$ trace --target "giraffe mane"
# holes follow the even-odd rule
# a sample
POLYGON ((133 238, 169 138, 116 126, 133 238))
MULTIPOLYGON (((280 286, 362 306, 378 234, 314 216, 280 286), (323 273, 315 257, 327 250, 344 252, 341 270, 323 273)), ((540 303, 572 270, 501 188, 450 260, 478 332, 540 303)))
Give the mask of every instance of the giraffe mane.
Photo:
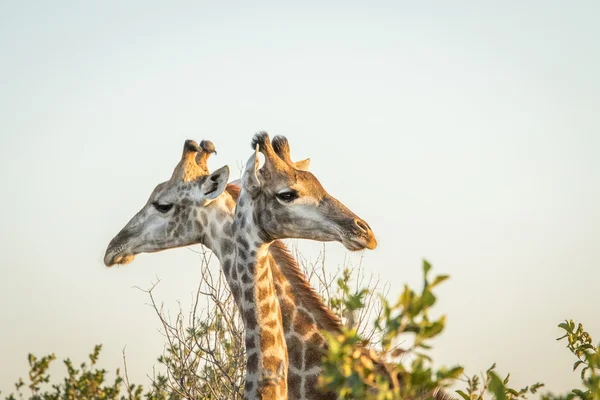
POLYGON ((319 325, 324 329, 330 332, 341 333, 341 321, 324 303, 322 299, 306 279, 305 275, 283 242, 279 240, 275 240, 270 247, 270 252, 279 266, 282 272, 295 290, 294 294, 310 309, 316 311, 315 316, 319 325))
POLYGON ((434 399, 439 400, 455 400, 455 398, 450 394, 446 392, 443 388, 439 387, 434 390, 433 395, 434 399))
POLYGON ((228 183, 225 190, 232 198, 236 204, 239 197, 241 189, 241 187, 235 184, 228 183))

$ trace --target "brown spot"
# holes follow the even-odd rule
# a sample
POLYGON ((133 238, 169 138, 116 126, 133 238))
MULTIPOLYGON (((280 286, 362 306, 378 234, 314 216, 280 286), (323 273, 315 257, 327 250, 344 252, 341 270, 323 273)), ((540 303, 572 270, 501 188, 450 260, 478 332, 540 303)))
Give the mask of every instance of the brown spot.
POLYGON ((310 347, 306 349, 305 354, 305 369, 309 369, 321 365, 324 352, 319 348, 310 346, 310 347))
POLYGON ((224 256, 232 254, 234 250, 234 244, 231 240, 227 239, 223 239, 221 243, 221 251, 224 256))
POLYGON ((227 235, 233 235, 232 228, 232 223, 230 222, 226 222, 223 227, 223 232, 227 235))
POLYGON ((262 271, 259 277, 258 276, 258 281, 261 282, 265 282, 268 278, 268 273, 270 272, 269 268, 262 268, 262 271))
POLYGON ((265 356, 267 357, 263 357, 263 365, 264 369, 268 371, 272 371, 275 375, 276 374, 280 366, 283 362, 280 358, 273 356, 265 356))
POLYGON ((287 341, 288 357, 289 363, 297 369, 302 370, 303 368, 302 360, 303 356, 303 343, 295 336, 291 336, 287 341))
POLYGON ((294 398, 299 399, 301 396, 301 376, 289 371, 288 374, 288 394, 290 398, 294 398))
POLYGON ((240 244, 247 252, 249 249, 249 244, 247 240, 240 236, 238 236, 236 240, 238 244, 240 244))
POLYGON ((179 225, 179 226, 176 230, 174 234, 175 237, 177 238, 181 237, 184 233, 184 229, 183 225, 179 225))
POLYGON ((265 302, 260 306, 260 315, 264 317, 265 316, 269 315, 269 314, 271 310, 271 305, 269 301, 265 302))
POLYGON ((247 380, 245 383, 245 389, 246 395, 250 398, 254 397, 249 392, 253 390, 253 385, 255 384, 251 381, 247 380))
POLYGON ((207 212, 201 212, 201 217, 202 223, 205 225, 203 226, 208 226, 208 219, 206 213, 207 212))
POLYGON ((248 330, 254 330, 257 324, 255 310, 251 309, 244 312, 244 318, 245 328, 248 330))
POLYGON ((280 306, 281 310, 283 330, 286 332, 290 331, 292 319, 293 312, 295 307, 293 303, 290 302, 285 299, 279 299, 280 306))
POLYGON ((250 373, 254 373, 257 371, 258 365, 258 357, 257 353, 254 353, 248 357, 247 366, 247 372, 250 373))
POLYGON ((278 323, 275 319, 272 319, 268 321, 264 324, 270 329, 275 329, 278 323))
POLYGON ((245 300, 248 302, 253 302, 254 300, 254 290, 252 289, 247 289, 244 293, 245 300))
POLYGON ((323 393, 317 390, 317 385, 318 375, 309 375, 305 377, 305 392, 306 398, 321 398, 323 395, 323 393))
POLYGON ((260 302, 264 301, 264 300, 269 298, 272 294, 269 286, 265 287, 257 287, 257 301, 260 302))
POLYGON ((321 348, 324 344, 325 343, 323 337, 320 332, 314 332, 307 341, 307 344, 312 347, 321 348))
POLYGON ((249 274, 253 275, 255 271, 255 263, 251 262, 249 262, 246 266, 246 268, 249 274))
POLYGON ((261 350, 264 351, 269 348, 270 348, 275 345, 275 336, 270 332, 263 329, 262 328, 260 339, 261 350))
POLYGON ((244 272, 241 276, 241 279, 244 284, 248 284, 252 282, 252 281, 249 275, 245 273, 244 272))
MULTIPOLYGON (((258 398, 263 399, 275 399, 282 398, 278 393, 277 388, 271 380, 265 380, 267 381, 260 382, 257 391, 259 395, 258 398)), ((254 397, 249 397, 252 398, 254 397)))
POLYGON ((231 259, 226 259, 223 263, 223 269, 226 276, 229 276, 230 271, 232 262, 231 259))
POLYGON ((298 333, 303 336, 307 333, 314 328, 314 323, 310 315, 309 315, 304 311, 299 309, 296 314, 294 322, 294 331, 298 333))
POLYGON ((247 350, 252 349, 254 349, 256 345, 255 341, 255 337, 253 337, 247 336, 245 341, 247 350))
POLYGON ((232 284, 231 287, 231 291, 234 298, 235 299, 239 299, 240 294, 240 290, 239 285, 235 284, 232 284))

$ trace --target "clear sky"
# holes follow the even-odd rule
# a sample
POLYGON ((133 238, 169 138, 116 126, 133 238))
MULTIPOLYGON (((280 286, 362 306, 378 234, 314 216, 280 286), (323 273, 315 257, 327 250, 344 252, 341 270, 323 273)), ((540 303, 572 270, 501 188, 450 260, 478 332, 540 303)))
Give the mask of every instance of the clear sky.
MULTIPOLYGON (((126 345, 131 379, 144 383, 163 347, 158 322, 144 295, 131 286, 148 286, 157 275, 163 280, 156 293, 173 312, 178 299, 187 304, 198 278, 199 256, 186 248, 138 257, 132 265, 107 270, 101 261, 108 242, 143 204, 156 184, 169 178, 186 138, 213 140, 219 153, 209 163, 212 170, 229 163, 236 178, 239 164, 251 155, 249 140, 258 129, 288 136, 294 158, 312 157, 311 169, 327 189, 369 223, 379 239, 378 249, 364 253, 366 269, 392 285, 390 296, 396 296, 404 283, 420 286, 422 257, 431 261, 435 271, 453 276, 440 290, 437 311, 448 315, 447 331, 433 344, 436 361, 447 364, 461 362, 471 375, 497 362, 500 373, 511 372, 516 386, 542 381, 553 391, 566 391, 578 381, 568 350, 554 340, 561 332, 556 326, 564 318, 580 319, 596 339, 600 341, 600 159, 600 1, 548 1, 356 2, 178 2, 129 1, 75 2, 0 2, 0 179, 3 183, 0 270, 1 337, 0 388, 6 395, 18 377, 26 374, 26 353, 51 353, 81 361, 96 343, 104 343, 103 367, 121 367, 121 350, 126 345)), ((326 245, 332 273, 345 258, 341 243, 326 245)), ((316 257, 319 246, 300 244, 308 257, 316 257)))

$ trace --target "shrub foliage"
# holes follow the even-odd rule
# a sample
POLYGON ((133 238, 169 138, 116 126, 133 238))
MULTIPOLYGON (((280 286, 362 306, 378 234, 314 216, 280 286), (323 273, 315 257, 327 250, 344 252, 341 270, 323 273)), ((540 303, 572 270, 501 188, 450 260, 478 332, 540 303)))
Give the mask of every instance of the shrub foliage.
MULTIPOLYGON (((510 373, 502 378, 494 365, 480 375, 466 376, 461 365, 437 366, 428 354, 432 340, 443 332, 446 317, 431 318, 430 311, 437 301, 434 289, 449 278, 447 274, 430 277, 431 265, 423 261, 423 286, 418 292, 406 286, 396 301, 376 294, 378 283, 369 278, 367 285, 351 287, 351 277, 358 275, 361 284, 364 277, 362 266, 347 268, 333 275, 324 273, 324 262, 309 263, 298 254, 307 275, 332 309, 339 314, 345 324, 341 334, 326 334, 329 347, 323 362, 323 373, 319 382, 321 387, 338 392, 342 399, 362 399, 385 400, 429 398, 441 387, 452 397, 467 400, 497 399, 501 400, 524 399, 540 390, 544 384, 536 383, 517 390, 509 385, 510 373), (377 372, 372 360, 382 360, 393 382, 377 372), (368 347, 371 358, 358 350, 360 346, 368 347)), ((242 399, 244 381, 245 361, 243 325, 222 273, 210 270, 206 252, 202 256, 201 277, 191 312, 186 317, 182 310, 173 321, 154 298, 153 291, 156 284, 146 291, 165 335, 165 347, 158 359, 162 372, 155 373, 146 386, 129 382, 125 352, 123 356, 123 371, 117 369, 111 374, 96 366, 102 346, 95 346, 88 359, 77 366, 68 358, 63 361, 66 370, 63 379, 51 379, 48 370, 57 357, 53 353, 40 358, 28 354, 29 371, 26 379, 19 379, 11 393, 4 399, 59 400, 91 399, 113 400, 242 399), (206 299, 208 306, 200 308, 201 299, 206 299)), ((566 333, 556 340, 567 343, 567 350, 574 355, 573 369, 581 379, 581 387, 564 394, 543 393, 539 396, 544 400, 565 400, 569 399, 600 400, 600 350, 581 323, 567 320, 558 325, 566 333)))

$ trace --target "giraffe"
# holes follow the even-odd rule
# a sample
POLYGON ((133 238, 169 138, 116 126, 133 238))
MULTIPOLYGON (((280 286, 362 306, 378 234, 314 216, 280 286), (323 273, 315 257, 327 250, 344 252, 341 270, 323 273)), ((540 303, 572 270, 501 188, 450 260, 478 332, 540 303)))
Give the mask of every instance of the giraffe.
MULTIPOLYGON (((235 202, 240 192, 236 186, 226 184, 229 173, 228 167, 224 167, 210 174, 207 167, 207 159, 213 153, 217 153, 211 141, 201 141, 199 148, 193 140, 185 143, 181 160, 175 169, 170 180, 156 186, 146 204, 111 241, 106 251, 104 261, 107 266, 132 262, 136 255, 200 243, 211 249, 224 267, 231 265, 227 260, 230 255, 235 202)), ((318 295, 308 283, 296 262, 282 242, 276 241, 268 248, 272 259, 270 263, 278 302, 285 305, 285 313, 281 316, 286 343, 293 345, 295 354, 304 356, 308 360, 304 366, 313 369, 322 356, 324 343, 321 331, 340 332, 341 322, 324 304, 318 295), (296 315, 303 321, 302 330, 304 337, 297 334, 291 323, 296 315)), ((239 307, 241 299, 237 288, 241 286, 241 278, 235 269, 225 269, 225 276, 239 307)), ((304 160, 293 164, 298 168, 307 168, 309 160, 304 160)), ((334 394, 330 393, 317 398, 335 398, 334 394)), ((289 399, 302 399, 290 392, 289 399)), ((302 372, 302 368, 295 368, 294 372, 302 372)))
MULTIPOLYGON (((270 260, 265 256, 272 242, 279 239, 296 238, 324 241, 338 241, 351 251, 373 249, 378 245, 369 225, 326 191, 312 173, 299 169, 291 162, 288 140, 281 136, 275 136, 273 146, 266 131, 255 135, 252 142, 255 152, 248 161, 242 175, 242 189, 237 203, 233 228, 238 258, 240 271, 251 271, 268 266, 270 260), (259 169, 258 151, 266 158, 263 167, 259 169)), ((308 341, 312 348, 320 350, 324 348, 323 337, 318 333, 305 330, 306 316, 299 313, 293 316, 291 330, 296 334, 288 340, 289 363, 288 374, 288 391, 293 398, 310 399, 321 398, 332 395, 317 391, 318 377, 321 371, 321 356, 312 358, 302 353, 302 347, 295 344, 296 338, 308 341)), ((288 305, 284 299, 280 305, 266 309, 275 319, 279 312, 288 313, 288 305)), ((285 352, 279 352, 279 362, 284 362, 285 352)), ((257 300, 263 304, 268 302, 259 295, 257 300)), ((320 355, 318 351, 309 355, 320 355)), ((268 275, 268 269, 264 268, 265 274, 268 275)), ((270 346, 277 345, 271 341, 270 346)))
MULTIPOLYGON (((284 136, 275 136, 270 143, 267 132, 259 132, 253 137, 252 144, 255 151, 246 164, 241 180, 242 188, 235 211, 234 236, 244 238, 249 242, 254 239, 254 248, 264 250, 277 240, 288 238, 310 239, 320 241, 337 241, 342 243, 347 250, 354 251, 377 248, 377 242, 369 225, 326 191, 315 176, 308 171, 300 169, 291 160, 289 143, 284 136), (264 155, 264 165, 259 169, 258 151, 264 155)), ((295 397, 305 399, 335 398, 335 394, 317 391, 317 383, 321 370, 321 358, 311 360, 307 355, 293 354, 294 350, 303 348, 288 340, 289 362, 288 389, 295 397)), ((391 374, 386 362, 364 347, 357 347, 360 352, 373 360, 376 373, 383 375, 393 388, 402 385, 404 376, 391 374)), ((430 390, 425 390, 417 396, 415 400, 449 400, 453 399, 440 386, 430 390)), ((297 314, 293 319, 293 330, 306 340, 305 323, 302 315, 297 314)), ((325 350, 321 337, 311 331, 309 341, 314 349, 325 350)), ((285 313, 287 304, 282 300, 280 309, 285 313)), ((262 261, 258 259, 249 262, 258 265, 262 261)), ((236 240, 242 247, 246 249, 245 243, 236 240)))
MULTIPOLYGON (((199 146, 193 141, 186 141, 181 160, 175 169, 170 180, 157 185, 146 204, 113 239, 107 248, 104 261, 107 266, 130 263, 138 253, 152 252, 199 243, 212 250, 223 266, 227 264, 225 253, 230 254, 235 203, 240 193, 236 186, 226 184, 230 171, 226 166, 210 174, 206 164, 208 157, 216 152, 211 141, 202 141, 199 146)), ((335 399, 337 394, 317 392, 315 385, 320 369, 319 363, 325 349, 325 344, 321 331, 340 332, 341 326, 339 319, 324 305, 321 299, 307 282, 299 267, 282 242, 274 240, 269 248, 269 262, 276 289, 277 301, 281 306, 283 327, 287 349, 292 362, 288 367, 291 371, 287 377, 290 399, 335 399)), ((284 138, 276 137, 273 142, 275 152, 280 158, 298 169, 307 169, 309 160, 292 163, 289 154, 289 146, 284 138)), ((234 267, 225 276, 231 289, 240 285, 241 278, 234 267)), ((232 291, 236 304, 240 305, 240 291, 232 291)), ((381 372, 385 373, 385 368, 377 368, 381 372)))

